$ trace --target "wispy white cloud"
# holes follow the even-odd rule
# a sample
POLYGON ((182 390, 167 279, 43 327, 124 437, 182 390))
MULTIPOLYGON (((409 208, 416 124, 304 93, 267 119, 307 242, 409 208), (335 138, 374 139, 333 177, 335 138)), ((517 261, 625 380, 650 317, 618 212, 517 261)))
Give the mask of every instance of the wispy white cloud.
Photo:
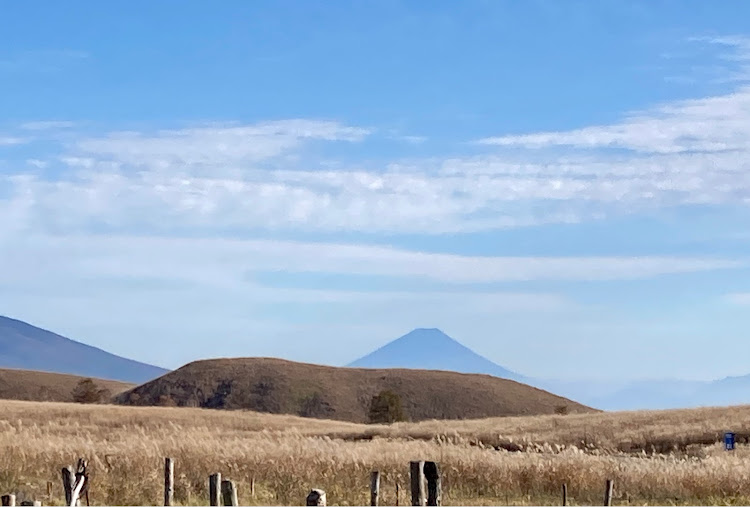
POLYGON ((380 171, 347 168, 327 169, 306 161, 312 169, 260 169, 251 164, 209 165, 200 170, 183 163, 167 163, 162 166, 136 170, 120 161, 99 159, 94 153, 63 158, 71 170, 70 174, 52 181, 33 175, 5 179, 7 199, 28 210, 29 223, 65 230, 80 230, 93 224, 106 225, 122 230, 165 230, 192 228, 217 231, 293 230, 444 233, 476 231, 548 223, 571 223, 633 213, 652 212, 667 207, 703 204, 750 207, 750 161, 742 152, 702 154, 672 154, 640 158, 581 159, 559 160, 547 164, 511 162, 492 156, 396 163, 380 171))
POLYGON ((421 144, 427 141, 429 139, 425 136, 411 135, 401 135, 395 136, 393 138, 410 144, 417 145, 421 144))
POLYGON ((10 146, 28 143, 29 139, 28 138, 9 136, 0 136, 0 146, 10 146))
POLYGON ((724 61, 733 64, 717 80, 723 82, 745 82, 750 81, 750 38, 743 35, 736 35, 732 36, 708 37, 696 37, 692 40, 703 43, 723 46, 730 50, 720 55, 719 58, 724 61))
POLYGON ((105 157, 118 162, 141 166, 164 167, 174 164, 221 166, 227 164, 258 161, 277 156, 300 145, 304 141, 315 140, 357 142, 362 140, 371 132, 366 128, 346 126, 336 122, 295 119, 249 125, 229 126, 207 126, 176 130, 164 130, 151 135, 138 132, 116 132, 102 138, 90 138, 79 141, 78 148, 83 152, 94 156, 105 157))
POLYGON ((725 295, 725 299, 729 302, 736 305, 746 306, 750 306, 750 291, 745 293, 733 293, 725 295))
POLYGON ((49 162, 43 160, 37 159, 27 159, 26 162, 28 165, 34 167, 38 169, 43 169, 49 166, 49 162))
POLYGON ((747 84, 750 79, 750 39, 743 37, 695 38, 702 43, 726 46, 731 51, 719 56, 736 64, 723 72, 723 80, 739 82, 740 86, 735 92, 724 95, 672 102, 647 110, 632 113, 621 122, 610 125, 591 126, 565 131, 507 135, 483 138, 475 142, 481 145, 505 147, 519 146, 528 148, 567 147, 588 149, 599 148, 620 148, 642 153, 719 152, 729 150, 748 150, 747 141, 750 128, 750 88, 747 84))
POLYGON ((74 127, 75 123, 71 121, 42 121, 26 122, 20 125, 20 128, 24 130, 41 131, 45 130, 62 129, 68 129, 74 127))
POLYGON ((0 275, 0 280, 25 279, 24 271, 33 270, 38 275, 42 265, 56 271, 60 259, 68 259, 68 269, 91 278, 131 277, 170 278, 198 284, 215 285, 229 288, 245 285, 251 272, 326 273, 424 279, 449 284, 462 284, 540 280, 606 281, 651 278, 664 275, 746 267, 747 261, 720 258, 643 256, 639 257, 503 257, 469 256, 413 251, 388 247, 330 243, 312 243, 272 240, 247 240, 149 237, 141 236, 91 236, 69 235, 64 237, 48 236, 34 236, 14 239, 14 249, 3 249, 0 256, 4 266, 15 266, 0 275))
POLYGON ((717 152, 731 150, 745 150, 750 129, 750 87, 742 87, 737 92, 726 95, 683 101, 665 105, 627 118, 619 124, 589 127, 561 132, 547 132, 519 135, 510 135, 480 139, 478 144, 498 146, 521 146, 531 148, 538 148, 554 146, 567 146, 579 148, 623 148, 644 153, 717 152))

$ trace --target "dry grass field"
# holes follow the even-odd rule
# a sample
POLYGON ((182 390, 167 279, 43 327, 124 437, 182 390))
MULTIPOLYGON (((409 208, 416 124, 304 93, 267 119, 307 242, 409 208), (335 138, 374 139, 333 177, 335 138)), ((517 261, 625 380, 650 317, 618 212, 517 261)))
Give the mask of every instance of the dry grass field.
POLYGON ((750 504, 750 450, 742 443, 735 452, 725 452, 717 442, 727 428, 744 436, 750 434, 750 406, 680 411, 521 417, 458 421, 429 421, 378 426, 246 412, 183 408, 131 407, 12 401, 0 401, 0 493, 17 492, 18 500, 39 499, 48 504, 61 504, 60 467, 85 456, 91 463, 91 500, 93 504, 125 505, 158 505, 162 500, 164 456, 176 459, 176 501, 186 505, 207 504, 207 476, 217 471, 238 483, 241 504, 300 504, 311 486, 327 490, 329 505, 361 505, 369 503, 369 472, 376 469, 382 472, 382 505, 395 505, 395 483, 402 485, 401 506, 408 502, 408 461, 415 459, 436 460, 442 465, 445 505, 540 504, 559 505, 561 484, 568 483, 571 504, 601 504, 606 478, 615 479, 615 504, 750 504), (53 482, 53 498, 46 498, 47 481, 53 482), (249 484, 254 477, 257 493, 251 498, 249 484))

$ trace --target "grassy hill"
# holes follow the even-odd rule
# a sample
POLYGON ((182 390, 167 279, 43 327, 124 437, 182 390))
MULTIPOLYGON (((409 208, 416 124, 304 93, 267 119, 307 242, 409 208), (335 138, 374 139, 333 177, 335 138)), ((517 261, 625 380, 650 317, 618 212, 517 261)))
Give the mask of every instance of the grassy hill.
MULTIPOLYGON (((14 369, 0 369, 0 399, 35 401, 49 401, 68 402, 73 401, 71 393, 78 383, 83 377, 73 375, 14 369)), ((94 379, 97 387, 101 389, 107 389, 114 395, 132 388, 134 384, 108 380, 94 379)))
POLYGON ((592 409, 553 394, 513 381, 490 376, 439 371, 396 369, 363 369, 330 367, 266 358, 242 358, 197 361, 124 393, 117 397, 118 403, 134 405, 164 405, 232 409, 248 409, 260 412, 297 415, 365 423, 372 396, 384 390, 391 390, 400 396, 406 417, 414 421, 430 419, 464 419, 503 416, 551 414, 561 410, 571 413, 591 412, 592 409))

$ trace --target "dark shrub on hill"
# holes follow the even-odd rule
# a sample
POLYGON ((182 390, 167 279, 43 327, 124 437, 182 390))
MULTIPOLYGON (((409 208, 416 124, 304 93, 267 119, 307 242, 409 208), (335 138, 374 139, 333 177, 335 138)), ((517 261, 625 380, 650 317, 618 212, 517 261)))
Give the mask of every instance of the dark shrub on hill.
POLYGON ((74 402, 81 403, 100 403, 109 400, 112 396, 110 390, 101 388, 90 378, 86 378, 79 381, 75 388, 72 390, 71 395, 74 402))
POLYGON ((321 394, 317 392, 306 397, 302 401, 298 415, 303 417, 322 418, 330 418, 334 414, 335 410, 323 397, 321 394))
POLYGON ((368 417, 371 424, 389 424, 400 421, 405 419, 400 396, 392 391, 388 390, 384 390, 372 397, 368 417))

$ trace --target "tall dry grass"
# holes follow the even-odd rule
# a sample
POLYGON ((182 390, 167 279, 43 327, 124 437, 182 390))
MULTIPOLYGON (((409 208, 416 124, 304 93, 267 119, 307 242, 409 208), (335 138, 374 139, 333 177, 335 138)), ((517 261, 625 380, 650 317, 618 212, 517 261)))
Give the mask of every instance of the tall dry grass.
POLYGON ((39 499, 56 505, 62 502, 59 468, 85 456, 91 463, 91 499, 94 504, 125 505, 157 505, 162 501, 163 459, 167 455, 176 459, 176 501, 186 505, 206 504, 208 474, 220 472, 238 483, 241 504, 301 504, 311 486, 327 490, 329 505, 361 505, 369 503, 369 472, 375 469, 382 471, 382 504, 395 504, 395 483, 402 484, 401 506, 408 502, 408 461, 418 459, 439 461, 443 472, 444 504, 559 504, 561 484, 567 482, 573 504, 601 504, 606 478, 614 479, 617 504, 748 504, 750 500, 750 450, 742 446, 732 453, 724 452, 714 438, 728 428, 745 430, 750 419, 750 407, 683 411, 531 417, 464 421, 433 421, 384 427, 248 413, 168 408, 143 408, 1 401, 0 406, 0 492, 17 492, 19 499, 39 499), (644 450, 648 442, 663 442, 670 439, 677 445, 674 452, 644 450), (521 444, 522 453, 495 449, 509 442, 521 444), (53 498, 45 498, 47 481, 53 481, 53 498), (251 477, 256 481, 256 496, 248 495, 251 477), (634 447, 623 451, 625 441, 634 447))

